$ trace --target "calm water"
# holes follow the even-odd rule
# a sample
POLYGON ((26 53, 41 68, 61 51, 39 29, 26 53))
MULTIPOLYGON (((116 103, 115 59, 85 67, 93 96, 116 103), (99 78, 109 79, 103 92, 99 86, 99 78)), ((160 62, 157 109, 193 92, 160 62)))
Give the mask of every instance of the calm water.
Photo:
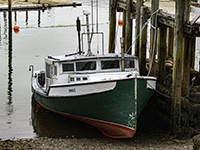
MULTIPOLYGON (((77 17, 80 17, 81 23, 85 23, 85 17, 82 12, 86 9, 90 9, 90 3, 83 2, 83 6, 75 8, 71 7, 54 8, 43 11, 21 11, 13 12, 12 16, 13 18, 13 25, 17 23, 20 27, 20 32, 17 34, 12 31, 12 50, 9 51, 8 28, 8 16, 7 12, 0 12, 0 23, 1 25, 0 30, 1 34, 0 39, 0 63, 1 67, 0 72, 0 139, 25 138, 32 138, 40 136, 56 137, 57 136, 64 137, 69 136, 81 137, 88 136, 86 130, 91 131, 89 135, 102 136, 102 135, 99 131, 81 123, 76 123, 72 120, 61 117, 47 112, 40 115, 34 111, 34 107, 32 107, 32 96, 30 82, 31 73, 27 70, 30 64, 34 64, 36 70, 39 69, 44 68, 44 57, 47 55, 61 55, 76 52, 77 48, 77 33, 75 24, 77 17), (56 117, 60 121, 54 121, 56 117)), ((100 1, 100 6, 99 11, 101 12, 99 16, 99 31, 105 32, 105 45, 107 45, 108 38, 108 0, 100 1)), ((36 110, 38 113, 44 110, 36 110)), ((83 27, 81 31, 85 31, 83 27)))
MULTIPOLYGON (((27 138, 33 138, 42 136, 49 137, 75 137, 79 138, 84 137, 103 137, 103 135, 96 129, 90 126, 49 112, 41 108, 32 99, 30 80, 31 74, 28 70, 29 64, 34 64, 36 70, 39 69, 44 68, 44 57, 48 55, 59 55, 77 52, 77 33, 75 24, 77 17, 80 17, 81 23, 85 23, 85 17, 82 12, 86 9, 90 9, 90 2, 83 2, 83 6, 75 8, 71 7, 54 8, 45 10, 44 12, 40 11, 21 11, 13 12, 12 16, 13 18, 13 25, 17 23, 20 27, 20 32, 17 34, 12 31, 12 40, 11 45, 12 47, 9 51, 8 28, 7 12, 0 12, 0 33, 1 31, 0 40, 0 85, 0 139, 27 138)), ((108 46, 108 11, 109 1, 105 0, 101 0, 99 6, 99 30, 104 32, 105 50, 108 46)), ((116 30, 121 32, 121 28, 119 26, 116 30)), ((118 18, 122 18, 121 14, 117 14, 118 18)), ((117 45, 117 52, 120 48, 119 44, 117 45)), ((86 31, 82 26, 82 32, 86 31)), ((94 14, 94 23, 96 20, 94 14)), ((119 41, 120 32, 118 38, 119 41)))

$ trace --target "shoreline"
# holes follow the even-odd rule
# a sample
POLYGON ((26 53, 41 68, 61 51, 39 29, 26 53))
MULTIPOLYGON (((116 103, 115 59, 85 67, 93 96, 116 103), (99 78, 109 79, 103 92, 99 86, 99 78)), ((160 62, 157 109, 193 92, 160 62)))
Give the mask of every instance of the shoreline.
MULTIPOLYGON (((28 0, 28 2, 25 2, 25 0, 24 1, 20 0, 15 0, 17 1, 13 1, 12 6, 12 10, 32 10, 43 9, 43 10, 47 8, 58 7, 63 7, 70 6, 75 7, 83 5, 81 3, 71 2, 60 0, 37 0, 39 1, 35 0, 28 0)), ((0 11, 8 11, 8 1, 2 1, 4 2, 0 2, 0 11)))
POLYGON ((113 149, 141 149, 168 150, 177 149, 181 150, 183 149, 192 150, 193 148, 193 144, 191 139, 182 140, 172 139, 167 139, 169 138, 159 136, 143 134, 140 134, 135 137, 130 139, 113 139, 105 137, 106 138, 80 138, 82 139, 72 138, 60 139, 46 138, 26 139, 10 140, 0 141, 0 149, 7 149, 11 150, 18 149, 99 149, 97 150, 104 149, 110 150, 113 149))

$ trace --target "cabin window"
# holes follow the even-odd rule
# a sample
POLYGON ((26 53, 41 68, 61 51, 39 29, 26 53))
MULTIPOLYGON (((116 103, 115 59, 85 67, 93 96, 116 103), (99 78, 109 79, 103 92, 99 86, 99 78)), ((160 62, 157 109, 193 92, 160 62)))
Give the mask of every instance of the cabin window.
POLYGON ((50 78, 50 74, 51 66, 50 65, 46 63, 46 77, 50 78))
POLYGON ((83 77, 83 81, 86 81, 87 79, 87 77, 83 77))
POLYGON ((57 75, 57 66, 54 66, 54 75, 57 75))
POLYGON ((125 60, 125 68, 135 68, 135 65, 134 60, 132 60, 128 59, 130 60, 125 60))
POLYGON ((77 81, 81 81, 81 78, 79 77, 76 78, 77 81))
POLYGON ((76 71, 92 70, 96 70, 96 61, 90 61, 88 62, 77 62, 76 65, 76 71))
POLYGON ((63 70, 63 72, 72 71, 74 71, 74 64, 72 63, 68 63, 70 64, 62 64, 63 70))
POLYGON ((119 60, 110 60, 106 61, 101 61, 101 69, 114 69, 119 68, 119 60))
POLYGON ((70 82, 71 82, 75 81, 74 77, 70 77, 70 82))

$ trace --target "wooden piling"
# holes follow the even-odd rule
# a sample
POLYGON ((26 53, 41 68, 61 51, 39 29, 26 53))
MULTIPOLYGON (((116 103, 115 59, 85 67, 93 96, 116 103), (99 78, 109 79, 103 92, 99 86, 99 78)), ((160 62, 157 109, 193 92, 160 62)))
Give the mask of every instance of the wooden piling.
POLYGON ((182 89, 182 96, 189 96, 190 80, 190 71, 191 55, 191 51, 192 37, 190 35, 186 35, 184 39, 184 45, 183 60, 183 74, 182 89))
POLYGON ((125 40, 125 36, 126 22, 126 10, 123 10, 123 23, 122 32, 122 36, 125 40))
POLYGON ((135 56, 139 56, 139 50, 140 38, 138 38, 137 37, 138 37, 138 36, 140 33, 140 21, 141 7, 143 4, 143 0, 137 0, 136 5, 136 22, 135 31, 135 35, 136 36, 134 37, 138 39, 136 39, 135 40, 135 56))
MULTIPOLYGON (((156 72, 155 59, 156 52, 157 46, 157 34, 155 37, 155 33, 153 28, 151 28, 150 33, 150 47, 149 58, 149 62, 150 66, 152 64, 150 75, 155 76, 156 76, 156 72), (154 55, 152 58, 153 52, 154 50, 154 55), (154 42, 156 43, 154 48, 154 42)), ((159 0, 151 0, 151 14, 155 12, 155 11, 159 9, 159 0)), ((156 23, 155 22, 156 19, 155 14, 152 18, 151 23, 154 27, 156 23)), ((156 28, 155 30, 157 30, 156 28)))
MULTIPOLYGON (((147 26, 146 26, 141 33, 140 39, 139 42, 140 40, 139 55, 139 61, 140 75, 146 75, 146 52, 147 36, 147 26)), ((140 26, 140 30, 141 30, 143 26, 147 21, 148 17, 148 12, 147 14, 148 8, 143 6, 142 8, 141 6, 141 11, 140 24, 141 22, 140 26)))
POLYGON ((190 67, 194 69, 195 67, 195 57, 196 43, 196 37, 194 37, 191 42, 191 63, 190 67))
MULTIPOLYGON (((187 60, 184 62, 185 57, 183 57, 183 52, 185 56, 188 50, 184 51, 184 48, 187 49, 187 46, 185 46, 185 42, 187 38, 185 34, 184 33, 184 27, 185 23, 189 20, 186 19, 190 18, 184 15, 189 15, 189 12, 185 12, 189 10, 190 9, 187 9, 189 3, 186 2, 189 0, 176 0, 176 8, 175 27, 176 25, 175 32, 176 37, 175 54, 173 68, 173 74, 172 93, 172 97, 176 97, 177 98, 173 99, 172 106, 173 113, 172 118, 172 131, 175 135, 177 132, 181 127, 181 100, 182 94, 183 76, 186 76, 185 72, 183 69, 183 61, 185 65, 185 63, 189 60, 187 60)), ((189 72, 190 68, 188 71, 189 72)))
POLYGON ((126 8, 127 6, 126 15, 126 23, 125 27, 126 25, 125 34, 125 53, 131 54, 132 52, 132 47, 131 49, 132 41, 132 20, 131 15, 133 7, 133 1, 131 0, 126 0, 126 8))
POLYGON ((173 75, 172 92, 172 96, 175 97, 180 97, 172 100, 172 108, 173 112, 172 117, 172 132, 175 134, 181 126, 181 98, 179 98, 183 95, 181 94, 182 78, 182 74, 181 76, 182 71, 183 63, 182 65, 183 59, 182 55, 183 51, 183 30, 182 26, 184 23, 184 12, 182 11, 184 8, 184 1, 186 0, 176 0, 176 17, 175 22, 176 26, 175 31, 176 36, 175 53, 173 68, 173 75))
POLYGON ((167 32, 167 28, 168 27, 161 25, 159 29, 158 36, 158 76, 157 78, 158 82, 163 83, 163 82, 165 78, 165 66, 166 50, 167 50, 166 47, 166 42, 167 32))
MULTIPOLYGON (((182 91, 182 96, 188 96, 189 94, 190 78, 190 71, 191 55, 191 44, 192 40, 190 39, 194 38, 192 36, 185 33, 184 38, 185 42, 183 43, 184 45, 183 51, 184 49, 183 56, 183 74, 182 91)), ((190 12, 190 5, 191 1, 189 0, 185 0, 184 18, 184 24, 188 23, 189 22, 190 12)))
POLYGON ((168 55, 171 57, 173 57, 174 43, 174 28, 170 28, 172 27, 168 28, 168 55))
POLYGON ((116 25, 116 14, 117 0, 110 0, 109 3, 110 3, 109 6, 110 6, 109 11, 110 9, 109 18, 110 22, 109 31, 109 53, 114 53, 115 51, 115 41, 116 25))

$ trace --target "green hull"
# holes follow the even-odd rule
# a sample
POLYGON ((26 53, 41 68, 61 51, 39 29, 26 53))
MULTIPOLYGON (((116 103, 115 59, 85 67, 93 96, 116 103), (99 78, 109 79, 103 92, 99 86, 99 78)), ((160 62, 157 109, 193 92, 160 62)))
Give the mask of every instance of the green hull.
MULTIPOLYGON (((147 87, 147 80, 138 77, 137 82, 137 98, 135 101, 135 80, 131 79, 121 80, 115 82, 117 82, 116 86, 113 90, 96 94, 92 94, 88 95, 72 97, 51 97, 42 95, 33 89, 33 95, 36 100, 43 106, 51 111, 77 119, 95 126, 101 130, 105 135, 116 138, 123 138, 132 137, 135 135, 137 120, 138 117, 147 103, 151 97, 154 91, 148 88, 147 87), (112 130, 112 126, 123 128, 130 131, 130 135, 118 135, 121 133, 117 133, 115 136, 114 133, 105 133, 112 130), (100 122, 104 124, 104 125, 96 125, 100 122), (106 129, 104 130, 104 126, 106 129)), ((117 128, 118 131, 122 129, 117 128)))

